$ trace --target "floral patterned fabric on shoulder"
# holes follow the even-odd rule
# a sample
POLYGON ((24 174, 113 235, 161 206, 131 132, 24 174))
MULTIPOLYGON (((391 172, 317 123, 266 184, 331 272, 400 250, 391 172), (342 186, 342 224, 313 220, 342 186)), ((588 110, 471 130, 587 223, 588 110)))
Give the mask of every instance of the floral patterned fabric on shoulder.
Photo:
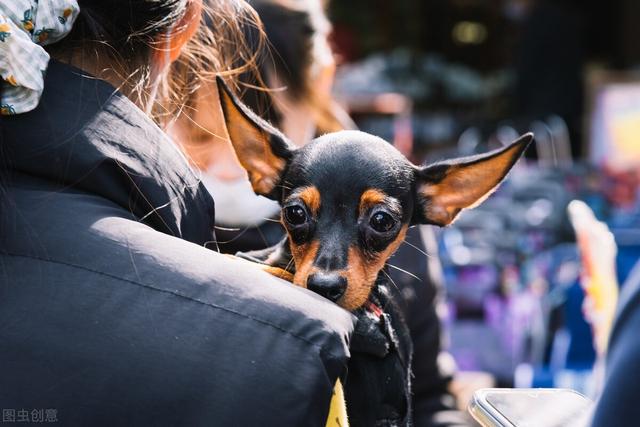
POLYGON ((44 76, 49 60, 49 56, 42 46, 56 42, 65 37, 71 29, 80 9, 76 0, 11 0, 13 1, 0 3, 0 115, 9 115, 27 112, 36 108, 44 88, 44 76))

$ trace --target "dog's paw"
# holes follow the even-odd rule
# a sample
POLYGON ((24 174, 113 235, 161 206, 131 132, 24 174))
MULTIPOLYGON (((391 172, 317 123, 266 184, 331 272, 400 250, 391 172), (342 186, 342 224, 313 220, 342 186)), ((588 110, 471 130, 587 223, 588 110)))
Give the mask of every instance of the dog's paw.
POLYGON ((294 274, 288 271, 278 267, 263 265, 263 270, 274 276, 287 281, 292 282, 293 282, 294 274))

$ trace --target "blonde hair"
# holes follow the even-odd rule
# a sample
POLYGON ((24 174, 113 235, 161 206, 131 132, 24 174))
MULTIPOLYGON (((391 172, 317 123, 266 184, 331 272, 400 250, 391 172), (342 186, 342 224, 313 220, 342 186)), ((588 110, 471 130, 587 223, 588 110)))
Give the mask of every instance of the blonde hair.
POLYGON ((153 56, 166 49, 168 37, 177 37, 188 28, 176 27, 189 10, 189 0, 129 0, 124 5, 122 0, 80 0, 81 10, 69 35, 60 42, 50 45, 47 49, 55 58, 95 72, 97 76, 118 83, 118 88, 141 107, 150 106, 146 110, 154 120, 163 125, 171 121, 190 101, 192 95, 204 82, 214 82, 216 74, 231 77, 255 69, 256 53, 254 46, 255 40, 250 47, 243 30, 248 26, 256 29, 260 46, 264 43, 262 27, 255 11, 244 0, 217 0, 203 3, 201 24, 195 34, 186 42, 181 54, 166 72, 159 74, 159 81, 152 81, 153 56), (158 93, 150 94, 149 88, 156 88, 158 93))
POLYGON ((263 27, 255 10, 243 0, 227 0, 220 2, 205 2, 199 29, 193 37, 186 43, 180 56, 172 65, 170 70, 163 79, 160 100, 153 112, 154 118, 161 123, 175 118, 186 108, 193 108, 193 94, 207 83, 214 83, 216 76, 226 77, 227 82, 231 85, 237 87, 237 77, 242 74, 251 74, 259 84, 263 82, 257 67, 257 59, 265 44, 263 27), (246 29, 251 28, 252 40, 248 39, 246 29))

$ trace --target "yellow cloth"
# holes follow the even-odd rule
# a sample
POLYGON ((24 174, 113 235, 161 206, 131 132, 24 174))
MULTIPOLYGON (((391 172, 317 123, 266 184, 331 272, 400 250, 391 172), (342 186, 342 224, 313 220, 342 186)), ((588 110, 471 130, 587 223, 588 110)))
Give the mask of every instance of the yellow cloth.
POLYGON ((326 424, 326 427, 348 427, 348 422, 343 388, 339 378, 336 382, 331 400, 329 413, 326 424))

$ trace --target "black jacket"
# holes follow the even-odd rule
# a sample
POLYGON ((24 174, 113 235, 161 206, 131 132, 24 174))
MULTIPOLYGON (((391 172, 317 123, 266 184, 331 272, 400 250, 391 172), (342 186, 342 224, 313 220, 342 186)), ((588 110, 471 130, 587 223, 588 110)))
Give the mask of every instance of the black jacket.
POLYGON ((0 118, 0 408, 29 411, 50 410, 60 425, 279 425, 324 425, 334 381, 343 374, 348 355, 347 340, 353 328, 353 316, 321 297, 273 278, 241 260, 232 260, 203 247, 212 237, 214 215, 213 202, 174 145, 139 109, 105 82, 88 77, 76 69, 53 61, 47 72, 43 98, 38 108, 27 114, 0 118))

